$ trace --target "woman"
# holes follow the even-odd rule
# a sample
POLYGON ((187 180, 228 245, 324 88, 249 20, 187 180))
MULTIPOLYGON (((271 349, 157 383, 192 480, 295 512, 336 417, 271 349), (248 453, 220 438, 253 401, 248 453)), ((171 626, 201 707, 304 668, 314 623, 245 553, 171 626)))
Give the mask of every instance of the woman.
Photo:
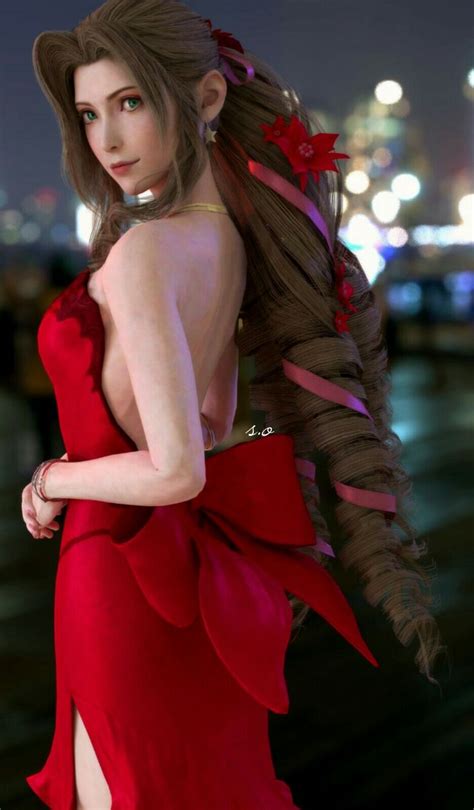
POLYGON ((318 449, 327 455, 331 480, 340 499, 335 511, 345 538, 339 559, 362 576, 366 600, 385 609, 402 644, 419 637, 418 666, 431 682, 430 668, 440 649, 438 629, 419 586, 431 583, 430 574, 416 560, 427 550, 416 545, 404 508, 410 484, 398 461, 400 443, 389 427, 385 349, 381 341, 379 313, 365 275, 353 254, 338 239, 341 181, 333 160, 349 156, 330 150, 335 135, 307 133, 308 115, 297 95, 262 61, 245 51, 239 42, 175 0, 109 0, 70 32, 44 32, 34 42, 33 61, 38 81, 57 114, 63 139, 63 164, 78 195, 96 214, 88 266, 45 312, 37 337, 41 359, 54 385, 66 455, 40 464, 23 496, 23 514, 34 537, 51 537, 59 525, 54 519, 66 504, 55 592, 56 729, 44 769, 26 778, 29 786, 53 810, 126 810, 149 807, 214 810, 295 810, 289 787, 275 777, 267 731, 268 711, 289 711, 282 664, 290 634, 313 607, 374 666, 379 665, 362 638, 350 606, 326 568, 333 555, 309 456, 318 449), (204 451, 230 434, 236 408, 238 346, 242 354, 255 356, 257 374, 250 389, 252 406, 266 412, 264 433, 206 458, 204 451), (411 546, 396 535, 392 522, 407 532, 411 546), (123 202, 146 191, 151 199, 123 202), (210 430, 210 443, 204 443, 202 421, 210 430))

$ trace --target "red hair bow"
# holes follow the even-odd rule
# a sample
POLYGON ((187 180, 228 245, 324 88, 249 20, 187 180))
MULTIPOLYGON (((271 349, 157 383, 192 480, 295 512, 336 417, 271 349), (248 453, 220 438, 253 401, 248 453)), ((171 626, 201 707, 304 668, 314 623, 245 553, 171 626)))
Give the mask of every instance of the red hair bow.
POLYGON ((235 53, 245 54, 244 49, 239 41, 233 35, 218 28, 213 29, 210 18, 203 21, 208 25, 211 35, 216 41, 218 45, 218 51, 222 61, 222 66, 224 74, 229 81, 236 86, 248 83, 255 78, 255 70, 252 64, 245 58, 235 53), (241 80, 236 76, 229 63, 229 59, 234 62, 236 62, 245 68, 246 74, 245 79, 241 80))
POLYGON ((212 37, 217 40, 219 47, 231 48, 240 52, 243 54, 244 50, 240 42, 234 38, 232 34, 224 31, 219 28, 212 29, 212 24, 210 19, 203 20, 208 24, 212 37))

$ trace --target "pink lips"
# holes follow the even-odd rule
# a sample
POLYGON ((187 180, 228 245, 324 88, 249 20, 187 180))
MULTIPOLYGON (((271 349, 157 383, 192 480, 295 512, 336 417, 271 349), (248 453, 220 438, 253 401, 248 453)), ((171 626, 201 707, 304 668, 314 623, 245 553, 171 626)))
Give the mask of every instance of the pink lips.
POLYGON ((125 172, 126 171, 137 162, 139 161, 137 159, 136 161, 125 163, 121 163, 114 165, 111 166, 111 168, 114 172, 121 173, 125 172))

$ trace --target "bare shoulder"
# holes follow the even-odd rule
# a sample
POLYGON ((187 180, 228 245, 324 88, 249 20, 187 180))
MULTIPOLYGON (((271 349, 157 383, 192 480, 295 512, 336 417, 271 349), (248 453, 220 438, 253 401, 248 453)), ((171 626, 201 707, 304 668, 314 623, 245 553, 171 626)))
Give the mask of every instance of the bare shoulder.
POLYGON ((107 258, 104 276, 113 274, 119 283, 121 274, 129 275, 131 271, 136 278, 140 277, 141 283, 152 283, 154 272, 164 274, 177 293, 180 287, 181 271, 188 269, 190 261, 194 268, 209 257, 209 232, 203 233, 203 226, 190 217, 182 216, 178 220, 173 218, 142 222, 133 226, 121 236, 113 246, 107 258))
MULTIPOLYGON (((178 256, 171 250, 173 234, 167 222, 155 220, 139 223, 133 226, 119 238, 110 251, 104 266, 104 277, 113 275, 119 283, 122 275, 139 277, 142 283, 152 279, 153 272, 174 260, 180 261, 178 256)), ((170 278, 174 277, 170 273, 170 278)))

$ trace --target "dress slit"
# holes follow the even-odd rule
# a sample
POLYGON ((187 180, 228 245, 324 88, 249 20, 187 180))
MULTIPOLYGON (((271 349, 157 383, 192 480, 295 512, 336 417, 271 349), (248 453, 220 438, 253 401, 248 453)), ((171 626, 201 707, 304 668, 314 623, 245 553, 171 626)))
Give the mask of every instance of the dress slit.
MULTIPOLYGON (((76 778, 75 726, 74 719, 74 709, 77 710, 78 717, 82 722, 89 737, 90 742, 98 762, 111 797, 110 801, 109 810, 125 810, 124 806, 120 807, 114 795, 111 772, 112 757, 107 755, 99 731, 100 727, 104 728, 104 714, 100 712, 101 718, 94 717, 94 712, 100 711, 87 702, 70 693, 70 735, 71 749, 69 758, 71 771, 71 777, 69 781, 71 788, 71 794, 69 806, 69 810, 77 810, 77 804, 78 794, 76 778)), ((109 744, 113 736, 109 734, 109 744)))

